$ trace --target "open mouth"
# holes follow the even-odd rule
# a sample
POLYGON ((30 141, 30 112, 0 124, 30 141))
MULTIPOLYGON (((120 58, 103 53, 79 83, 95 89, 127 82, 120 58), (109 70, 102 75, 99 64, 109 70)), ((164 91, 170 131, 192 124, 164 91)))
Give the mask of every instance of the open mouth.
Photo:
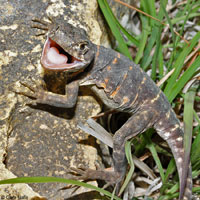
POLYGON ((72 71, 76 71, 85 65, 84 64, 84 63, 71 55, 68 53, 60 46, 54 41, 50 38, 47 38, 46 42, 45 42, 42 54, 41 62, 43 67, 49 70, 63 71, 66 70, 75 69, 72 71))

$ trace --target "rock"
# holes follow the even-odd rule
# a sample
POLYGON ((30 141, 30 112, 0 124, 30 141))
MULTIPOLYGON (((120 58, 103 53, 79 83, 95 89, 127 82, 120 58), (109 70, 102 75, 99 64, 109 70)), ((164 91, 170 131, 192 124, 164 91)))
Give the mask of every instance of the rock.
MULTIPOLYGON (((31 100, 26 97, 20 95, 16 95, 12 90, 17 90, 21 88, 19 80, 29 81, 30 76, 37 82, 41 80, 43 75, 42 69, 40 63, 40 57, 44 40, 44 36, 36 37, 37 30, 30 29, 32 17, 45 17, 45 15, 58 18, 60 21, 65 20, 75 25, 85 28, 89 33, 91 40, 97 44, 99 44, 106 40, 106 34, 102 32, 103 28, 99 26, 98 22, 101 18, 96 1, 65 1, 58 0, 44 1, 32 1, 28 0, 16 1, 9 1, 7 0, 0 3, 0 92, 1 96, 0 101, 1 108, 0 113, 0 162, 0 179, 5 179, 26 176, 42 176, 69 177, 66 172, 69 167, 83 165, 91 168, 95 168, 95 162, 100 160, 97 154, 95 139, 80 131, 77 127, 78 121, 85 122, 87 118, 100 112, 100 106, 94 98, 83 91, 83 95, 79 97, 77 106, 75 110, 56 109, 52 107, 41 105, 35 107, 26 105, 31 100)), ((43 184, 32 184, 0 185, 0 195, 4 195, 7 197, 18 197, 31 198, 38 196, 43 196, 49 199, 63 199, 72 195, 70 191, 57 191, 66 184, 50 183, 43 184)), ((86 190, 81 187, 81 191, 86 190)))
MULTIPOLYGON (((68 1, 56 0, 32 1, 28 0, 14 1, 5 0, 0 3, 0 99, 0 179, 5 179, 26 176, 51 176, 69 178, 66 172, 69 167, 75 167, 83 165, 91 168, 95 168, 95 162, 101 162, 96 150, 99 145, 92 136, 90 137, 77 128, 77 122, 84 122, 91 116, 101 111, 101 107, 94 97, 83 90, 80 93, 76 109, 59 109, 43 105, 34 106, 26 105, 31 101, 26 96, 16 95, 13 91, 21 88, 19 81, 29 81, 31 76, 37 83, 43 78, 43 71, 40 62, 40 57, 45 38, 42 36, 36 37, 39 31, 31 28, 31 19, 35 17, 47 19, 47 15, 57 19, 61 23, 65 20, 73 25, 84 28, 88 33, 90 38, 94 43, 106 46, 110 46, 104 20, 98 8, 96 0, 87 1, 83 0, 68 1)), ((39 184, 28 184, 0 185, 0 197, 27 199, 46 199, 41 197, 43 196, 49 199, 63 199, 72 196, 71 190, 67 190, 57 191, 66 184, 51 183, 39 184)), ((48 81, 48 88, 54 91, 58 91, 60 83, 54 80, 48 81)), ((75 199, 89 199, 88 193, 84 196, 75 196, 75 199)), ((118 18, 121 16, 118 11, 115 4, 114 11, 116 10, 118 18)), ((79 193, 89 190, 80 188, 79 193)), ((92 192, 91 195, 93 197, 98 194, 92 192)))

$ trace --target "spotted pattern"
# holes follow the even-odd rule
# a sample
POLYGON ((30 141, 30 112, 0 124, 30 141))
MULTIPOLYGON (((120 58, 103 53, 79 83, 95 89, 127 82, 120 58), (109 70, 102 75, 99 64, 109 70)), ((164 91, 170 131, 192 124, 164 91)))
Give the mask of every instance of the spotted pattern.
POLYGON ((106 84, 107 84, 109 80, 110 79, 106 78, 104 79, 105 83, 106 84))
POLYGON ((123 97, 123 101, 122 105, 123 105, 129 102, 130 99, 126 96, 123 97))
POLYGON ((143 81, 142 79, 141 85, 145 83, 146 81, 146 77, 143 77, 143 81))
POLYGON ((161 92, 160 90, 159 92, 155 98, 151 100, 151 103, 153 103, 159 99, 161 92))
POLYGON ((178 148, 174 148, 174 150, 176 153, 180 151, 179 150, 178 148))
POLYGON ((116 90, 114 90, 110 96, 111 98, 112 96, 112 98, 116 96, 116 95, 120 89, 122 87, 118 86, 117 86, 116 90))
POLYGON ((107 71, 110 71, 111 70, 111 66, 109 66, 111 65, 107 66, 107 71))
POLYGON ((179 137, 175 140, 180 142, 183 141, 183 137, 179 137))
POLYGON ((175 127, 171 129, 172 132, 176 130, 178 128, 180 128, 179 124, 177 124, 174 126, 175 127))
POLYGON ((117 63, 118 59, 116 58, 115 57, 112 63, 115 64, 117 63))
POLYGON ((101 83, 101 88, 102 86, 105 90, 106 87, 106 84, 105 83, 101 83))
POLYGON ((138 93, 137 93, 134 99, 130 105, 130 107, 133 107, 138 97, 138 93))
POLYGON ((170 137, 170 132, 166 132, 165 134, 164 132, 164 138, 165 136, 166 140, 170 137))
POLYGON ((180 163, 182 163, 183 159, 182 158, 178 158, 177 162, 180 163))
POLYGON ((97 51, 95 56, 95 60, 97 60, 99 56, 99 51, 100 47, 101 46, 97 45, 97 51))
POLYGON ((128 74, 126 72, 123 77, 123 81, 127 78, 128 74))

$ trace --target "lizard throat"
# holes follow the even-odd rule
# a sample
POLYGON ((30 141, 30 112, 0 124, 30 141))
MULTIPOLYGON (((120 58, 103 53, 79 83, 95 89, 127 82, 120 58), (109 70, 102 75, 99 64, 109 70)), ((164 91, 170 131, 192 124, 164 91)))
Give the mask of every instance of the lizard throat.
POLYGON ((48 37, 44 45, 43 51, 42 53, 41 62, 43 67, 48 70, 61 71, 66 71, 68 70, 73 71, 77 71, 82 68, 83 68, 85 64, 81 61, 74 57, 68 53, 60 46, 54 41, 50 38, 48 37))

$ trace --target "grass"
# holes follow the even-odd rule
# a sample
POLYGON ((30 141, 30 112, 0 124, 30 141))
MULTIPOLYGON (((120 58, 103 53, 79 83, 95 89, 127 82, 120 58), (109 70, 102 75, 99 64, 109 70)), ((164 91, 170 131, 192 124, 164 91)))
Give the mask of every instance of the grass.
MULTIPOLYGON (((151 69, 151 77, 154 81, 158 81, 173 68, 173 73, 161 87, 170 102, 176 107, 179 105, 179 101, 182 97, 184 101, 184 113, 180 109, 178 115, 183 115, 185 131, 185 147, 187 154, 189 154, 193 133, 197 137, 193 140, 191 156, 192 164, 200 162, 197 155, 199 155, 199 150, 197 153, 193 150, 199 141, 200 129, 199 118, 197 113, 193 109, 195 101, 194 101, 199 85, 193 86, 183 95, 182 91, 185 86, 195 75, 200 69, 200 56, 197 54, 192 55, 198 45, 200 37, 200 32, 197 32, 195 36, 189 41, 185 42, 173 31, 175 23, 180 23, 175 27, 180 30, 179 36, 183 34, 184 28, 188 19, 198 15, 198 11, 200 3, 196 1, 187 1, 186 5, 185 5, 179 9, 177 14, 172 20, 166 10, 167 1, 162 1, 157 16, 155 10, 155 1, 148 1, 142 0, 140 9, 146 13, 160 20, 166 19, 165 24, 169 24, 170 36, 168 41, 173 49, 170 53, 170 59, 165 59, 164 51, 167 51, 166 48, 161 39, 161 35, 166 27, 162 24, 149 18, 142 14, 140 14, 141 26, 141 32, 139 40, 139 45, 135 45, 137 48, 137 53, 134 59, 135 63, 139 63, 141 67, 146 71, 151 69), (198 124, 193 132, 193 117, 195 113, 198 124), (153 55, 152 53, 152 49, 154 49, 153 55)), ((178 188, 178 183, 171 187, 168 183, 169 176, 176 170, 175 162, 172 158, 164 174, 165 169, 163 168, 156 149, 156 146, 147 132, 142 137, 143 144, 139 143, 139 147, 134 143, 136 149, 141 155, 147 147, 151 152, 158 169, 163 182, 163 186, 161 190, 161 194, 159 199, 171 199, 178 196, 177 190, 178 188)), ((199 176, 200 165, 196 164, 195 171, 196 169, 195 177, 199 176)), ((100 4, 108 5, 105 0, 99 0, 100 4)), ((115 35, 121 35, 120 27, 118 27, 118 32, 115 32, 115 35)), ((109 24, 115 23, 110 20, 109 24)), ((126 43, 130 44, 130 40, 126 43)), ((106 9, 102 12, 105 13, 106 9)), ((200 192, 197 188, 196 191, 200 192)), ((116 36, 116 40, 118 41, 116 36)), ((121 53, 123 53, 122 49, 121 53)))
MULTIPOLYGON (((137 36, 129 32, 121 25, 112 12, 106 0, 98 0, 99 6, 118 44, 117 50, 125 55, 138 64, 145 71, 151 70, 151 78, 156 82, 160 81, 170 70, 175 70, 160 87, 164 92, 168 99, 176 110, 177 114, 184 125, 185 131, 185 148, 188 155, 191 148, 191 159, 194 179, 200 175, 200 150, 199 146, 200 142, 200 121, 199 114, 194 109, 194 104, 200 102, 200 98, 196 95, 199 89, 199 84, 193 84, 186 90, 185 86, 193 79, 198 79, 194 77, 200 70, 200 59, 198 43, 200 39, 200 32, 197 32, 189 41, 185 41, 180 37, 187 32, 186 25, 188 20, 192 20, 200 15, 199 11, 200 7, 200 1, 188 0, 185 4, 181 4, 176 7, 177 13, 172 17, 172 10, 166 10, 168 0, 162 0, 158 12, 156 9, 156 4, 155 0, 141 0, 139 9, 151 16, 167 24, 167 26, 141 13, 138 14, 141 25, 141 34, 137 36), (133 48, 138 48, 134 59, 129 51, 129 45, 133 48), (166 41, 161 40, 164 35, 168 38, 166 41), (179 36, 174 31, 175 28, 179 36), (193 123, 195 119, 195 125, 193 123)), ((151 136, 154 135, 154 131, 150 130, 139 136, 140 144, 135 140, 131 141, 135 144, 135 151, 136 155, 141 156, 145 155, 146 149, 150 151, 160 174, 163 184, 160 193, 159 200, 172 199, 178 196, 178 180, 175 174, 176 168, 173 156, 167 167, 163 167, 160 157, 170 157, 163 148, 153 141, 151 136)), ((78 185, 99 191, 107 196, 111 199, 120 199, 109 192, 100 188, 84 183, 77 181, 53 177, 21 177, 21 178, 2 180, 0 184, 44 182, 59 182, 78 185)), ((130 171, 128 177, 129 180, 134 170, 134 165, 131 158, 131 143, 126 144, 126 152, 130 166, 130 171)), ((192 191, 200 194, 200 187, 194 186, 192 191)), ((127 183, 126 182, 120 192, 123 191, 127 183)), ((151 199, 149 196, 145 198, 151 199)), ((173 2, 175 6, 176 1, 173 2)))

